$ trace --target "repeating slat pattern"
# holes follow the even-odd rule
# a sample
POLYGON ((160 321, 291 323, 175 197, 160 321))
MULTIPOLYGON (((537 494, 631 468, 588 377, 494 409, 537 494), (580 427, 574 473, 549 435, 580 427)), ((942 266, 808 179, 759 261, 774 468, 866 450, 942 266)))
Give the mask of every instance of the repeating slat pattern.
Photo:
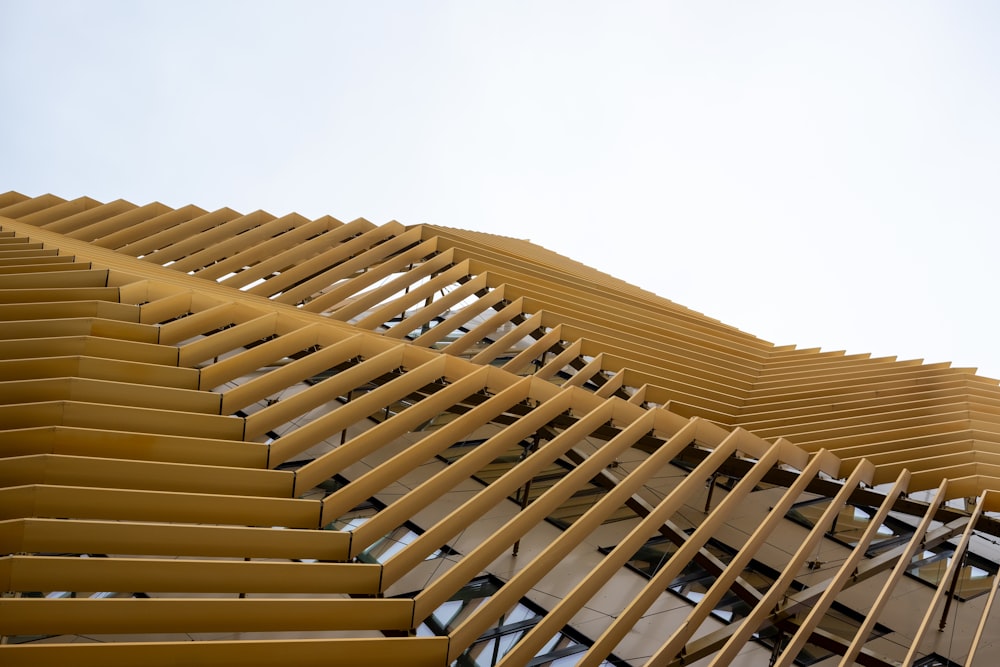
POLYGON ((1000 387, 968 369, 776 346, 522 240, 455 229, 232 212, 7 193, 0 195, 0 555, 2 660, 4 664, 268 664, 321 660, 330 664, 745 664, 809 662, 891 666, 942 655, 960 664, 993 664, 1000 652, 987 620, 995 599, 1000 467, 1000 387), (790 512, 811 517, 803 528, 790 512))

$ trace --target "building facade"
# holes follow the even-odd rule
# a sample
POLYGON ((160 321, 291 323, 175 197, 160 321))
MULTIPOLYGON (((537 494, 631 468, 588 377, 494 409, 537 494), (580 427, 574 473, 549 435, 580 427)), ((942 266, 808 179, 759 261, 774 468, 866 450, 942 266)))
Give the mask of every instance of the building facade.
POLYGON ((644 665, 996 665, 1000 660, 995 599, 1000 548, 1000 387, 967 368, 774 345, 523 240, 447 228, 199 209, 8 193, 0 196, 0 580, 0 663, 7 665, 644 665))

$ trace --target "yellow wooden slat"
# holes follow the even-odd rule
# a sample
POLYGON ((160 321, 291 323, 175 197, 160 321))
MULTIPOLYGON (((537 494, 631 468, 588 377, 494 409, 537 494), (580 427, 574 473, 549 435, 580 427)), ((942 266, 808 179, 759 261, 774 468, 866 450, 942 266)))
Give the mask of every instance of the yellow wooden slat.
POLYGON ((330 561, 347 561, 351 535, 337 531, 296 529, 279 532, 273 527, 217 526, 143 522, 28 518, 0 521, 0 551, 3 555, 18 553, 108 553, 135 555, 301 559, 314 559, 330 561))
POLYGON ((211 599, 189 600, 152 598, 154 599, 0 599, 0 635, 60 634, 129 634, 229 632, 305 632, 329 630, 407 630, 411 624, 413 601, 405 599, 373 599, 363 600, 341 599, 247 599, 237 600, 211 599))
POLYGON ((329 667, 355 667, 359 665, 407 665, 411 667, 442 667, 445 663, 447 637, 392 638, 370 638, 275 640, 153 642, 131 643, 11 645, 0 646, 0 660, 10 667, 35 667, 39 665, 71 664, 80 667, 134 667, 141 664, 147 667, 173 667, 180 665, 227 667, 269 667, 276 664, 321 663, 329 667))
POLYGON ((52 590, 75 591, 250 593, 374 594, 379 592, 381 566, 361 563, 306 563, 259 561, 187 560, 175 559, 34 556, 13 555, 0 558, 0 583, 5 591, 24 592, 52 590))

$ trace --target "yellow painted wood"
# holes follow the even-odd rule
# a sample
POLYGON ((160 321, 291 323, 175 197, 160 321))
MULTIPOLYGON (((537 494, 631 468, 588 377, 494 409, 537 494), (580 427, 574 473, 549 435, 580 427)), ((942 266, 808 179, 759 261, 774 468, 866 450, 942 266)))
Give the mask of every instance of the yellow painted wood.
MULTIPOLYGON (((453 405, 485 387, 489 371, 485 369, 478 369, 468 375, 458 379, 411 407, 352 439, 336 450, 323 454, 297 471, 296 488, 299 492, 307 490, 332 476, 350 462, 358 460, 436 417, 453 405)), ((393 458, 377 476, 355 480, 347 494, 347 505, 335 502, 334 494, 324 499, 324 516, 334 516, 346 511, 432 456, 425 447, 415 446, 393 458)), ((450 444, 442 435, 433 439, 432 451, 436 453, 450 444)), ((440 361, 433 360, 424 372, 429 379, 439 374, 440 361)), ((447 433, 454 433, 457 427, 452 427, 447 433)))
MULTIPOLYGON (((119 298, 119 290, 115 287, 89 286, 78 286, 68 285, 64 287, 9 287, 0 289, 0 303, 29 303, 59 301, 99 300, 117 302, 119 298)), ((95 283, 104 281, 90 281, 95 283)))
POLYGON ((246 317, 253 317, 247 313, 250 309, 239 305, 228 303, 220 303, 203 310, 198 311, 160 326, 159 343, 166 345, 177 345, 190 338, 218 329, 230 326, 246 317))
MULTIPOLYGON (((691 493, 735 451, 741 438, 740 434, 733 433, 719 441, 709 456, 669 494, 621 540, 616 544, 614 549, 557 604, 546 617, 532 628, 504 658, 500 664, 509 666, 518 664, 533 650, 537 651, 548 640, 543 635, 564 624, 581 609, 585 601, 600 589, 635 553, 687 500, 691 493)), ((583 517, 560 536, 558 542, 567 542, 573 539, 579 540, 603 521, 602 514, 622 503, 690 441, 701 424, 693 419, 689 426, 680 430, 663 446, 614 487, 583 517)), ((568 551, 556 549, 553 544, 536 562, 554 564, 568 551)), ((697 548, 695 541, 690 543, 697 548)))
POLYGON ((499 337, 486 348, 471 358, 472 363, 488 364, 506 352, 521 339, 534 333, 542 327, 542 318, 538 313, 529 317, 499 337))
MULTIPOLYGON (((473 641, 486 618, 531 588, 565 556, 600 534, 598 516, 625 518, 610 503, 595 513, 581 469, 601 476, 625 474, 606 459, 613 433, 599 415, 627 430, 651 420, 655 436, 668 439, 693 418, 696 444, 710 448, 727 439, 738 440, 740 456, 759 461, 737 489, 744 489, 773 458, 785 469, 821 469, 827 476, 882 485, 909 474, 911 491, 946 485, 948 499, 977 497, 1000 480, 1000 385, 968 369, 834 351, 778 347, 527 242, 478 232, 305 218, 112 202, 0 194, 0 394, 0 506, 0 544, 42 552, 126 554, 159 564, 179 556, 235 559, 192 561, 205 577, 205 563, 243 566, 242 558, 348 558, 406 521, 416 521, 424 533, 389 561, 374 591, 418 581, 440 601, 490 564, 488 555, 536 529, 544 511, 575 513, 573 527, 551 545, 525 551, 498 597, 449 639, 453 655, 473 641), (449 557, 446 569, 425 565, 422 559, 466 529, 533 475, 555 476, 532 485, 532 504, 477 548, 449 557), (535 461, 512 462, 486 477, 497 482, 450 512, 437 506, 539 427, 549 440, 535 461), (383 491, 391 503, 350 534, 337 534, 333 555, 318 528, 383 491), (434 460, 452 441, 485 434, 483 448, 448 466, 434 460), (563 474, 550 461, 564 445, 581 467, 563 474), (348 361, 353 365, 308 389, 302 383, 348 361), (574 419, 594 429, 586 440, 570 443, 574 419), (339 473, 351 481, 322 501, 330 477, 339 473), (294 457, 313 458, 293 472, 273 469, 294 457), (537 378, 517 379, 537 359, 542 365, 537 378), (219 415, 244 410, 250 420, 219 415)), ((654 663, 675 663, 677 647, 723 664, 746 646, 745 625, 715 636, 705 615, 715 591, 649 644, 654 663)), ((594 605, 602 574, 578 572, 579 589, 549 608, 545 633, 594 605)), ((804 543, 751 613, 752 623, 765 623, 810 549, 804 543)), ((614 622, 615 641, 601 639, 587 661, 633 639, 645 609, 638 598, 614 622)), ((738 559, 773 556, 766 545, 773 525, 785 525, 777 511, 750 532, 738 559)), ((724 494, 703 521, 699 538, 720 531, 742 491, 724 494)), ((808 604, 824 604, 851 583, 846 564, 824 590, 810 589, 808 604)), ((101 650, 100 655, 141 656, 126 664, 149 664, 151 645, 101 650)), ((239 640, 213 656, 244 664, 257 657, 239 640)), ((767 489, 780 510, 804 483, 800 476, 788 490, 767 489)), ((902 588, 887 578, 877 597, 893 604, 902 588)), ((177 623, 211 615, 193 599, 177 623)), ((292 621, 284 617, 289 632, 310 632, 310 620, 292 621)), ((111 635, 129 621, 107 615, 102 622, 111 635)), ((0 559, 0 572, 10 579, 14 562, 0 559)), ((984 509, 1000 503, 987 493, 978 502, 984 509)), ((515 651, 527 660, 534 637, 515 651)), ((660 596, 662 580, 640 596, 660 596)), ((981 622, 970 648, 985 641, 981 622)), ((76 611, 75 624, 98 620, 76 611)), ((731 564, 722 579, 740 576, 731 564)), ((436 665, 449 660, 443 644, 436 665)), ((805 543, 824 539, 814 530, 805 543)))
POLYGON ((108 281, 108 270, 88 270, 49 272, 34 272, 19 274, 0 274, 0 294, 7 294, 15 291, 20 292, 26 292, 33 289, 50 290, 55 288, 68 289, 101 288, 106 286, 108 281))
POLYGON ((452 355, 459 355, 495 331, 501 326, 510 322, 523 314, 523 300, 517 299, 502 308, 453 342, 445 349, 445 353, 452 355))
MULTIPOLYGON (((78 219, 74 222, 72 231, 63 231, 74 238, 90 241, 94 241, 115 231, 129 228, 168 212, 170 209, 162 204, 156 202, 133 208, 122 207, 122 212, 90 221, 78 219)), ((61 222, 45 227, 51 231, 62 231, 56 227, 61 222)))
POLYGON ((661 299, 653 300, 648 299, 648 292, 644 301, 636 299, 635 288, 618 281, 613 286, 592 270, 587 270, 585 279, 565 270, 568 266, 565 259, 549 252, 546 260, 558 262, 560 266, 551 263, 547 266, 539 266, 537 259, 539 255, 537 246, 511 239, 504 239, 503 243, 509 247, 502 257, 498 253, 488 251, 482 243, 468 243, 469 232, 433 227, 445 243, 453 247, 464 247, 469 255, 487 261, 494 271, 506 282, 515 284, 522 280, 544 294, 562 294, 562 301, 576 307, 584 306, 589 303, 601 303, 604 312, 612 312, 619 309, 623 302, 634 306, 633 311, 638 318, 645 318, 649 310, 657 310, 660 317, 656 322, 661 325, 668 317, 717 336, 748 342, 754 340, 750 336, 702 316, 692 317, 689 311, 661 299), (536 262, 525 261, 509 250, 515 244, 521 252, 534 254, 536 262), (611 288, 596 292, 586 289, 597 282, 611 288), (455 243, 456 235, 465 235, 464 242, 455 243), (614 294, 614 298, 603 294, 614 294))
POLYGON ((0 487, 39 484, 203 493, 292 498, 294 478, 293 472, 261 469, 223 467, 189 464, 72 456, 57 454, 36 454, 0 459, 0 487))
POLYGON ((0 340, 0 359, 22 359, 52 356, 81 355, 153 364, 176 365, 177 359, 177 349, 170 347, 130 341, 108 339, 92 336, 65 336, 61 337, 6 340, 0 340))
POLYGON ((0 553, 5 555, 19 553, 109 553, 133 555, 251 558, 310 559, 333 561, 348 560, 350 534, 336 531, 296 529, 279 532, 275 528, 265 527, 189 525, 151 522, 107 521, 29 518, 0 521, 0 553))
MULTIPOLYGON (((444 451, 450 444, 457 442, 527 397, 531 384, 524 380, 510 386, 440 429, 431 433, 404 453, 396 456, 324 499, 324 516, 334 516, 345 512, 359 502, 431 457, 444 451)), ((468 469, 480 462, 472 458, 465 465, 449 466, 424 481, 396 502, 383 510, 353 531, 352 547, 357 554, 403 523, 418 510, 428 506, 442 496, 442 490, 452 487, 468 477, 468 469)), ((479 379, 470 375, 470 382, 479 379)))
POLYGON ((188 271, 201 268, 204 255, 203 251, 209 249, 218 241, 233 237, 250 229, 271 221, 275 217, 262 211, 258 211, 223 221, 199 233, 173 243, 167 248, 159 250, 156 254, 157 261, 161 263, 172 261, 177 265, 175 269, 181 271, 188 271))
POLYGON ((78 355, 21 359, 0 360, 0 380, 5 381, 51 378, 79 378, 180 389, 197 389, 200 374, 193 369, 78 355))
POLYGON ((158 250, 164 249, 163 255, 169 255, 169 248, 228 220, 238 217, 237 213, 226 207, 209 213, 192 217, 166 228, 162 228, 154 233, 140 238, 129 244, 122 250, 135 257, 140 257, 146 261, 161 264, 176 258, 172 257, 162 257, 158 250))
POLYGON ((238 265, 229 270, 239 270, 237 274, 221 281, 228 286, 243 289, 257 281, 298 263, 319 256, 314 262, 314 267, 321 268, 325 265, 329 265, 327 261, 341 255, 338 246, 355 235, 372 230, 373 226, 362 218, 343 225, 332 227, 321 220, 301 228, 294 233, 283 235, 248 251, 243 251, 235 256, 241 260, 238 265), (322 255, 328 251, 329 255, 322 255))
MULTIPOLYGON (((491 622, 492 615, 511 607, 559 561, 580 545, 585 536, 601 523, 622 504, 622 498, 634 493, 639 486, 648 479, 647 474, 654 472, 657 464, 653 463, 633 472, 636 477, 622 484, 591 507, 536 558, 519 571, 491 600, 474 611, 453 633, 452 655, 475 640, 491 622)), ((646 412, 629 425, 584 463, 568 474, 538 498, 510 524, 543 520, 545 516, 562 503, 583 483, 598 474, 650 430, 653 424, 653 413, 646 412)), ((661 457, 681 447, 694 429, 693 423, 689 428, 680 430, 672 441, 664 444, 661 457)))
MULTIPOLYGON (((455 509, 385 563, 385 582, 394 582, 487 511, 554 458, 543 455, 531 461, 530 466, 513 468, 503 483, 495 482, 455 509)), ((565 390, 540 404, 527 415, 508 428, 489 439, 456 463, 470 473, 534 433, 572 405, 573 390, 565 390)), ((422 597, 416 617, 423 619, 439 604, 448 598, 457 588, 452 588, 456 580, 462 578, 460 574, 454 574, 448 581, 440 582, 429 595, 426 590, 421 592, 422 597)), ((438 477, 431 483, 443 490, 450 481, 438 477)), ((472 561, 467 561, 464 568, 475 567, 472 561)), ((486 564, 477 559, 478 566, 482 567, 486 564)), ((560 451, 558 444, 553 450, 560 451)))
POLYGON ((603 353, 591 359, 570 378, 563 383, 563 386, 569 387, 572 386, 581 387, 589 380, 601 371, 604 361, 603 353))
MULTIPOLYGON (((504 300, 504 290, 501 288, 490 291, 483 297, 448 316, 439 324, 422 334, 413 341, 415 345, 429 347, 441 342, 453 332, 463 327, 478 315, 500 305, 504 300)), ((487 276, 482 276, 485 281, 487 276)))
POLYGON ((50 260, 45 262, 32 261, 33 258, 0 260, 0 275, 21 275, 37 273, 50 273, 86 271, 91 270, 91 262, 78 262, 72 263, 51 261, 55 260, 73 260, 69 256, 51 258, 40 258, 50 260))
MULTIPOLYGON (((356 270, 352 265, 338 266, 349 261, 349 258, 379 243, 395 237, 404 232, 403 226, 396 224, 372 229, 354 238, 328 249, 324 252, 270 278, 264 283, 247 290, 248 293, 271 297, 292 288, 303 297, 312 293, 318 285, 318 281, 309 283, 310 277, 321 271, 326 273, 325 283, 330 284, 351 274, 356 270)), ((286 300, 281 302, 290 303, 286 300)))
POLYGON ((790 639, 776 663, 777 667, 787 667, 794 663, 795 657, 804 646, 830 607, 848 579, 855 572, 866 551, 889 513, 895 498, 906 491, 910 473, 903 471, 899 476, 882 503, 873 515, 868 525, 849 555, 840 565, 825 591, 814 604, 809 612, 799 625, 798 629, 790 639))
MULTIPOLYGON (((902 664, 909 666, 918 657, 920 648, 925 642, 929 644, 929 637, 931 630, 931 624, 944 604, 945 598, 950 596, 949 587, 957 569, 962 566, 963 557, 951 558, 941 579, 932 602, 928 607, 902 664)), ((971 514, 969 523, 961 538, 955 548, 955 554, 964 554, 969 544, 976 523, 983 510, 983 503, 979 501, 971 514)), ((955 484, 949 483, 947 491, 951 493, 955 484)))
POLYGON ((186 389, 76 377, 58 377, 41 379, 0 381, 0 404, 58 401, 88 401, 93 403, 207 414, 219 414, 221 397, 217 394, 186 389))
POLYGON ((184 317, 191 311, 194 295, 191 291, 179 290, 166 290, 166 294, 153 294, 148 291, 153 286, 146 284, 147 291, 145 297, 135 300, 141 303, 140 310, 140 315, 142 323, 157 324, 162 323, 177 317, 184 317))
POLYGON ((450 267, 452 260, 450 253, 443 253, 424 263, 421 267, 405 274, 411 279, 406 285, 404 294, 374 309, 372 314, 357 321, 357 327, 364 329, 373 329, 388 322, 395 316, 404 316, 409 309, 427 301, 444 288, 455 285, 459 280, 468 280, 468 265, 466 261, 450 267), (424 283, 413 287, 416 281, 424 277, 430 278, 424 283))
POLYGON ((302 563, 269 561, 156 559, 152 558, 112 558, 14 555, 0 558, 9 562, 9 575, 0 579, 5 591, 22 592, 51 590, 68 591, 109 591, 123 592, 250 593, 376 594, 379 586, 380 566, 356 563, 302 563))
MULTIPOLYGON (((556 355, 535 373, 535 377, 542 379, 548 379, 553 378, 564 368, 580 356, 582 346, 579 339, 566 347, 563 351, 556 355)), ((559 331, 562 336, 561 327, 553 331, 559 331)))
MULTIPOLYGON (((779 459, 779 448, 775 447, 753 467, 753 474, 742 479, 732 493, 727 494, 710 516, 672 556, 670 561, 653 576, 643 590, 616 619, 595 643, 581 662, 579 667, 589 667, 600 664, 656 600, 661 592, 711 536, 738 507, 769 467, 779 459)), ((755 553, 780 523, 784 521, 787 512, 822 469, 824 455, 815 456, 795 482, 782 496, 761 525, 756 528, 749 541, 732 560, 683 622, 678 625, 649 662, 660 665, 679 654, 685 644, 704 622, 743 571, 755 553)))
MULTIPOLYGON (((858 629, 848 649, 840 662, 841 667, 850 667, 868 639, 877 621, 890 598, 896 585, 901 579, 917 551, 921 546, 929 528, 934 514, 943 502, 948 481, 942 480, 931 501, 926 512, 915 529, 912 537, 907 544, 906 549, 896 564, 858 629)), ((972 642, 974 646, 979 642, 972 642)))
POLYGON ((63 223, 67 220, 72 220, 81 214, 90 213, 99 216, 108 214, 108 209, 117 210, 133 206, 121 200, 108 205, 102 205, 97 201, 87 197, 81 197, 70 201, 66 201, 56 205, 35 211, 22 217, 25 222, 42 227, 47 226, 53 221, 58 220, 63 223))
POLYGON ((44 485, 37 484, 0 489, 0 519, 33 518, 63 518, 224 524, 254 526, 283 526, 293 528, 318 528, 321 507, 318 501, 299 499, 285 499, 230 495, 44 485))
POLYGON ((446 359, 442 357, 435 357, 422 365, 353 400, 281 437, 272 444, 271 466, 273 466, 302 452, 317 442, 340 432, 377 411, 402 399, 432 382, 443 377, 446 366, 446 359))
MULTIPOLYGON (((229 413, 280 392, 295 384, 322 373, 361 354, 364 342, 358 337, 347 337, 282 366, 266 371, 234 388, 228 389, 223 393, 223 413, 229 413)), ((275 356, 273 350, 285 351, 287 342, 291 342, 289 353, 302 350, 312 342, 318 342, 316 332, 306 333, 301 341, 298 337, 284 342, 281 337, 244 353, 252 363, 243 364, 243 355, 237 355, 205 369, 204 374, 210 384, 216 384, 223 377, 232 376, 232 366, 238 371, 257 363, 263 354, 278 362, 282 356, 275 356), (216 372, 214 367, 226 364, 221 371, 216 372)), ((310 388, 295 396, 294 402, 286 401, 281 407, 271 410, 272 405, 251 417, 250 433, 265 432, 267 428, 258 427, 257 422, 266 423, 270 427, 282 423, 292 416, 331 399, 335 395, 326 393, 332 384, 319 388, 310 388), (321 399, 312 399, 320 396, 326 396, 321 399)), ((385 369, 398 366, 400 357, 398 351, 386 354, 396 355, 385 369)))
MULTIPOLYGON (((382 262, 378 266, 351 280, 343 288, 347 294, 352 294, 342 304, 331 309, 330 318, 345 321, 359 317, 369 310, 375 308, 395 295, 411 287, 415 281, 430 277, 440 271, 450 268, 452 264, 452 253, 436 253, 436 244, 432 242, 425 242, 392 258, 382 262), (383 284, 361 291, 370 285, 382 274, 387 278, 383 284), (390 278, 395 272, 401 275, 390 278)), ((380 318, 376 315, 359 319, 355 324, 360 328, 368 328, 361 321, 371 322, 372 327, 383 324, 385 320, 375 322, 380 318)), ((330 299, 335 303, 338 296, 331 292, 330 299)))
POLYGON ((448 643, 447 637, 391 638, 377 637, 324 639, 156 642, 81 644, 0 645, 0 658, 11 667, 35 667, 41 664, 72 664, 79 667, 133 667, 140 664, 150 667, 172 667, 179 665, 226 667, 269 667, 276 664, 321 663, 329 667, 355 667, 359 665, 406 665, 414 667, 443 667, 448 643))
POLYGON ((14 243, 8 243, 0 244, 0 258, 23 257, 31 257, 51 255, 55 255, 58 251, 55 249, 44 249, 44 244, 30 242, 25 238, 17 238, 14 243))
POLYGON ((603 398, 609 398, 624 387, 625 374, 622 372, 618 372, 595 392, 596 396, 603 398))
POLYGON ((42 402, 0 405, 0 422, 9 428, 25 428, 60 425, 104 429, 235 440, 242 439, 244 431, 243 419, 232 417, 138 407, 133 407, 66 400, 55 400, 42 402))
POLYGON ((711 664, 725 665, 732 663, 733 659, 746 645, 753 633, 757 631, 763 621, 777 606, 786 593, 791 582, 830 526, 850 495, 851 491, 873 473, 871 466, 859 466, 850 475, 809 534, 789 560, 780 576, 749 615, 743 619, 735 622, 738 626, 720 651, 715 654, 711 664))
MULTIPOLYGON (((399 347, 385 351, 331 376, 306 389, 266 407, 248 417, 246 432, 249 438, 256 437, 310 410, 332 401, 371 380, 403 366, 403 348, 399 347)), ((330 348, 330 352, 309 361, 302 365, 311 369, 329 359, 337 359, 338 363, 354 357, 355 341, 347 340, 330 348)), ((270 394, 278 389, 272 381, 277 380, 269 375, 259 377, 258 382, 270 394)), ((285 376, 305 370, 290 365, 285 376)))
MULTIPOLYGON (((244 264, 235 262, 221 266, 242 250, 252 248, 256 245, 272 240, 280 235, 295 231, 299 227, 310 222, 306 218, 294 213, 266 222, 241 233, 211 244, 175 263, 172 267, 180 271, 197 270, 198 276, 214 280, 226 275, 233 269, 241 269, 244 264)), ((325 224, 321 223, 325 229, 325 224)))
MULTIPOLYGON (((150 236, 161 231, 198 216, 205 214, 205 211, 195 206, 189 205, 178 209, 166 211, 144 221, 114 230, 102 235, 93 242, 95 246, 112 249, 118 249, 150 236)), ((135 253, 134 257, 142 253, 135 253)))
POLYGON ((139 322, 139 309, 136 305, 109 302, 105 301, 83 301, 41 302, 16 304, 8 304, 0 303, 0 320, 6 321, 15 320, 55 319, 85 317, 97 317, 122 321, 133 322, 139 322))
POLYGON ((207 390, 215 388, 258 370, 281 362, 287 356, 307 349, 318 344, 321 328, 316 325, 306 325, 248 349, 236 353, 201 369, 199 381, 200 388, 207 390))
POLYGON ((126 634, 236 632, 304 632, 330 630, 403 630, 410 628, 413 601, 406 599, 208 599, 194 600, 172 599, 25 599, 0 599, 0 633, 8 635, 55 634, 126 634))
POLYGON ((0 267, 4 267, 4 271, 16 273, 21 269, 37 267, 41 270, 63 270, 63 267, 73 267, 73 271, 83 268, 92 268, 91 262, 81 263, 77 262, 75 257, 71 255, 36 255, 28 257, 7 257, 0 260, 0 267))
POLYGON ((194 366, 200 363, 230 351, 262 340, 276 333, 277 317, 276 313, 266 313, 255 318, 242 322, 224 330, 180 347, 178 364, 182 366, 194 366))
POLYGON ((966 657, 966 664, 973 665, 978 664, 975 662, 977 652, 983 644, 983 640, 986 635, 987 621, 993 611, 997 597, 998 590, 1000 590, 1000 577, 995 577, 992 585, 973 638, 971 644, 968 655, 966 657))
MULTIPOLYGON (((20 198, 15 202, 11 202, 2 209, 0 209, 0 216, 11 218, 17 218, 26 216, 34 212, 49 208, 67 201, 52 194, 45 194, 37 197, 30 197, 20 198)), ((5 224, 4 229, 7 228, 5 224)))
MULTIPOLYGON (((418 328, 431 327, 430 322, 437 317, 445 317, 453 306, 485 289, 486 285, 486 276, 476 276, 450 290, 445 294, 438 294, 434 301, 413 313, 398 325, 391 328, 385 335, 391 338, 402 338, 418 328)), ((468 271, 468 266, 463 263, 455 266, 455 270, 468 271)))
POLYGON ((6 428, 0 431, 0 445, 7 456, 19 456, 46 453, 113 458, 258 468, 266 467, 269 447, 262 443, 151 433, 138 433, 116 430, 67 426, 41 426, 22 428, 6 428))
POLYGON ((286 303, 293 303, 315 293, 317 286, 327 286, 331 288, 309 300, 303 309, 313 312, 321 312, 334 308, 336 312, 330 316, 342 321, 350 318, 340 315, 340 308, 336 306, 343 301, 349 309, 359 300, 367 300, 351 311, 358 313, 399 290, 388 287, 392 281, 381 287, 374 288, 364 294, 360 294, 379 280, 386 279, 394 273, 405 269, 407 265, 425 259, 435 252, 436 246, 433 242, 424 243, 405 251, 394 257, 388 257, 392 252, 403 249, 418 238, 417 234, 406 232, 338 265, 299 291, 298 295, 283 295, 279 298, 286 303))
POLYGON ((158 336, 156 328, 132 322, 124 322, 99 318, 61 318, 59 319, 45 319, 6 321, 0 322, 0 339, 43 338, 51 337, 89 335, 150 343, 156 343, 158 336))
POLYGON ((561 340, 561 326, 547 332, 512 359, 503 365, 503 370, 516 374, 526 371, 532 362, 541 357, 561 340))

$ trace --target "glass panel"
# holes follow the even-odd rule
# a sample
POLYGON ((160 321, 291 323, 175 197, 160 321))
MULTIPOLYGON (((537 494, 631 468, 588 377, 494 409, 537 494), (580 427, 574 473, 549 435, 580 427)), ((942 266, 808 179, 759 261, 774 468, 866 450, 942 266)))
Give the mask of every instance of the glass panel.
MULTIPOLYGON (((384 536, 360 553, 357 557, 359 561, 371 563, 384 563, 416 539, 420 534, 420 530, 408 522, 384 536)), ((348 532, 354 530, 376 515, 382 505, 373 499, 328 524, 326 528, 348 532)), ((446 546, 441 549, 437 550, 424 560, 429 560, 449 554, 455 554, 454 550, 446 546)))
MULTIPOLYGON (((870 507, 847 504, 840 510, 831 528, 827 533, 827 537, 847 546, 852 547, 856 545, 874 517, 876 510, 870 507)), ((889 516, 877 529, 877 533, 869 546, 867 553, 871 555, 905 542, 913 533, 913 528, 904 522, 889 516)), ((829 506, 831 499, 820 499, 795 505, 786 515, 790 519, 809 528, 814 527, 829 506)))
POLYGON ((963 667, 960 663, 954 662, 936 653, 932 653, 924 657, 918 659, 913 662, 913 667, 963 667))
MULTIPOLYGON (((702 600, 718 577, 693 560, 682 571, 668 586, 668 590, 695 604, 702 600)), ((628 565, 650 579, 677 551, 677 546, 666 538, 658 537, 649 541, 638 550, 628 565)), ((834 604, 819 624, 821 629, 850 641, 864 617, 839 603, 834 604)), ((714 617, 726 623, 741 619, 748 615, 751 607, 731 589, 725 593, 712 611, 714 617)), ((779 573, 752 559, 739 575, 744 581, 762 593, 768 590, 778 578, 779 573)), ((755 639, 772 648, 776 640, 784 644, 808 612, 808 608, 786 622, 783 632, 772 627, 755 634, 755 639)), ((832 655, 830 651, 808 642, 796 658, 797 664, 808 665, 832 655)), ((713 539, 703 548, 724 564, 732 563, 736 550, 713 539)), ((884 626, 878 624, 869 638, 881 636, 891 631, 884 626)), ((802 590, 805 585, 793 581, 792 590, 802 590)), ((603 548, 606 554, 611 548, 603 548)))
MULTIPOLYGON (((485 632, 452 664, 456 667, 483 667, 495 665, 543 618, 544 611, 526 599, 522 599, 485 632)), ((472 581, 432 613, 417 630, 417 636, 446 635, 458 626, 499 589, 503 582, 485 575, 472 581)), ((590 642, 567 626, 549 640, 529 663, 526 667, 555 667, 575 664, 590 642)), ((627 663, 613 656, 602 664, 618 667, 627 667, 627 663)))
MULTIPOLYGON (((971 552, 967 553, 959 573, 954 596, 960 600, 968 600, 988 592, 998 571, 998 565, 971 552)), ((932 586, 937 587, 946 573, 954 556, 955 546, 948 542, 931 550, 925 550, 916 555, 907 571, 908 575, 932 586)))

